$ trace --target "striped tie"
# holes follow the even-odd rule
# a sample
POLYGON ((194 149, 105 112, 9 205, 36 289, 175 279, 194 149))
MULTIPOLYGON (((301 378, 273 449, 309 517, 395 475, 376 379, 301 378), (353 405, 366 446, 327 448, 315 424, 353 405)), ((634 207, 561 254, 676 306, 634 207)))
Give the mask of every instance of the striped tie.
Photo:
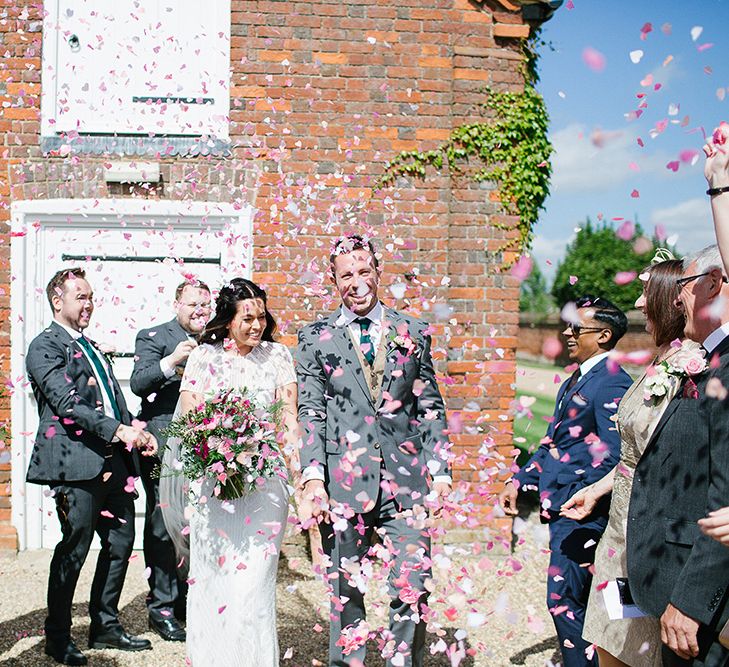
POLYGON ((104 387, 109 397, 112 409, 117 420, 121 421, 121 414, 110 383, 108 375, 93 345, 83 335, 77 340, 86 352, 94 367, 98 376, 104 387))

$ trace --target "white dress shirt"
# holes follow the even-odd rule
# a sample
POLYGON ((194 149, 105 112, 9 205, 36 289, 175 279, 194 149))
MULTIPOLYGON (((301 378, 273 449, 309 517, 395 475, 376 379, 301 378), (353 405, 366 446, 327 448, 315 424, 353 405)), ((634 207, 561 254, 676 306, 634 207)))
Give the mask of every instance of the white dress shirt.
POLYGON ((584 377, 587 373, 604 359, 609 356, 610 352, 603 352, 592 357, 583 362, 579 367, 580 373, 580 378, 584 377))
POLYGON ((712 353, 727 336, 729 336, 729 322, 723 324, 709 335, 704 342, 703 345, 707 353, 707 357, 712 353))

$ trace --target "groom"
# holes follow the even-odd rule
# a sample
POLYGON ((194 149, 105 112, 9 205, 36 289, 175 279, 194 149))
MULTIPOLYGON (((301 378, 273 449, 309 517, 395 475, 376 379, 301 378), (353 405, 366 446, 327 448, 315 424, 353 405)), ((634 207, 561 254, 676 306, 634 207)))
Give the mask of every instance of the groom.
POLYGON ((389 572, 391 649, 387 665, 422 666, 425 642, 423 613, 427 596, 425 585, 429 572, 430 536, 413 522, 413 506, 422 506, 431 488, 438 501, 451 491, 444 404, 436 382, 430 351, 431 341, 427 324, 387 308, 378 299, 380 268, 371 242, 353 234, 337 241, 330 258, 331 277, 342 302, 340 308, 327 317, 300 330, 296 360, 299 380, 299 416, 303 439, 301 454, 303 490, 302 514, 325 518, 321 526, 325 552, 330 559, 329 580, 333 586, 330 631, 330 666, 364 665, 368 627, 365 623, 364 592, 372 537, 376 532, 394 560, 389 572))

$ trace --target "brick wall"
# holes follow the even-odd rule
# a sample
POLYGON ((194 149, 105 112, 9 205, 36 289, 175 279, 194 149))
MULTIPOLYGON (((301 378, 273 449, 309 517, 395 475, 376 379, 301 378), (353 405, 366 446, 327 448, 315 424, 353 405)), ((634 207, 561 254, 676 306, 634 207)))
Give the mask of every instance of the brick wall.
MULTIPOLYGON (((506 0, 399 0, 288 2, 232 0, 231 49, 231 119, 232 157, 187 159, 146 156, 160 163, 164 186, 158 197, 233 201, 247 196, 240 185, 253 160, 260 171, 258 179, 254 277, 268 289, 289 344, 299 326, 333 307, 323 261, 334 236, 361 229, 375 236, 384 253, 386 282, 406 282, 405 297, 397 300, 383 289, 384 301, 433 321, 435 357, 449 408, 463 423, 452 439, 461 458, 456 466, 457 478, 471 482, 490 480, 495 470, 488 462, 508 454, 511 447, 510 422, 498 418, 512 402, 517 324, 518 287, 514 279, 497 271, 503 257, 486 255, 507 237, 488 223, 503 219, 491 186, 434 173, 424 182, 400 181, 395 188, 375 194, 371 185, 397 151, 435 148, 455 126, 480 118, 481 89, 485 84, 516 91, 522 86, 520 39, 529 33, 518 10, 506 0), (475 454, 486 438, 493 445, 486 455, 475 454)), ((9 372, 9 205, 14 199, 107 196, 111 194, 103 178, 103 157, 89 155, 43 156, 39 143, 42 7, 1 0, 0 36, 6 56, 0 64, 0 130, 4 139, 0 156, 0 288, 2 373, 9 372)), ((8 451, 0 461, 0 544, 14 544, 8 523, 8 451)), ((2 400, 0 418, 9 419, 6 400, 2 400)))

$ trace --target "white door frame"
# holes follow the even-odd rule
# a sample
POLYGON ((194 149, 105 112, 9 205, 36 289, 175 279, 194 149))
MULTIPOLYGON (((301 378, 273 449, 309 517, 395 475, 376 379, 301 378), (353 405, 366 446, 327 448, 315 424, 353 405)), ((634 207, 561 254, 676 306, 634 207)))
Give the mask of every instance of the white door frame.
POLYGON ((42 493, 49 491, 44 486, 25 483, 29 452, 28 438, 33 439, 36 433, 23 433, 22 426, 27 423, 28 411, 36 409, 31 401, 32 393, 26 375, 24 360, 28 345, 41 330, 29 331, 29 323, 43 322, 48 307, 43 292, 36 295, 32 316, 25 311, 29 301, 22 288, 29 285, 43 291, 46 285, 38 285, 36 268, 43 260, 40 230, 43 226, 69 226, 111 229, 122 226, 126 229, 149 228, 151 223, 169 225, 182 230, 199 229, 201 225, 229 234, 226 255, 221 257, 221 275, 230 277, 250 275, 252 264, 252 235, 253 207, 228 203, 138 199, 49 199, 16 201, 11 205, 11 273, 10 284, 11 342, 11 431, 12 435, 11 462, 12 522, 18 532, 19 549, 41 548, 43 518, 39 512, 28 514, 26 506, 42 507, 42 493), (36 275, 36 280, 24 278, 36 275))

